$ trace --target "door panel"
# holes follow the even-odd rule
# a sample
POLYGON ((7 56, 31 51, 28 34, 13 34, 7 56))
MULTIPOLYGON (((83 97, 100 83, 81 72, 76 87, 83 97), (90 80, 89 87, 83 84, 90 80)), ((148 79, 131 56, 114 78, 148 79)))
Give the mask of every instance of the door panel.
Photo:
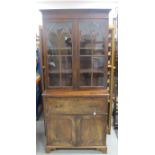
POLYGON ((48 83, 48 87, 71 87, 72 85, 72 60, 73 52, 72 48, 73 44, 73 25, 72 21, 61 21, 53 22, 55 21, 47 23, 46 27, 47 47, 47 73, 48 73, 47 77, 48 83))
POLYGON ((74 116, 58 115, 50 115, 48 116, 47 125, 47 142, 49 145, 56 146, 70 146, 70 147, 74 146, 76 141, 75 132, 75 121, 74 116))
POLYGON ((83 115, 82 117, 81 115, 80 128, 79 134, 80 140, 79 145, 82 146, 104 146, 106 143, 106 116, 104 115, 83 115))
POLYGON ((101 87, 106 88, 106 81, 107 77, 106 73, 107 69, 107 54, 108 50, 107 46, 108 24, 108 20, 106 19, 97 20, 89 19, 82 20, 74 19, 76 20, 55 21, 51 21, 46 24, 46 52, 47 78, 46 80, 48 84, 48 88, 77 87, 101 87))
POLYGON ((106 47, 107 39, 107 35, 108 23, 106 19, 96 21, 85 19, 87 20, 82 20, 78 21, 78 25, 79 29, 78 32, 79 38, 78 42, 79 48, 78 46, 79 60, 80 64, 79 65, 79 83, 81 87, 85 86, 90 87, 106 87, 106 77, 105 77, 107 56, 107 45, 106 47))
POLYGON ((93 114, 95 115, 48 115, 47 120, 47 132, 46 130, 47 138, 47 144, 50 145, 54 146, 73 147, 77 146, 81 147, 88 146, 105 146, 106 144, 106 119, 107 119, 106 115, 99 115, 93 114))

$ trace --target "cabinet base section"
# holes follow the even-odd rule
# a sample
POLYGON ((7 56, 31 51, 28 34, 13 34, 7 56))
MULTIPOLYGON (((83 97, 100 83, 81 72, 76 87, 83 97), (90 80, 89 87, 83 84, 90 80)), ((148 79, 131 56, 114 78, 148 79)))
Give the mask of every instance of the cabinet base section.
POLYGON ((59 146, 54 146, 46 145, 45 151, 47 152, 45 153, 50 153, 48 152, 53 151, 57 149, 95 149, 100 151, 105 154, 107 153, 107 146, 92 146, 78 147, 67 147, 63 146, 65 147, 59 146))

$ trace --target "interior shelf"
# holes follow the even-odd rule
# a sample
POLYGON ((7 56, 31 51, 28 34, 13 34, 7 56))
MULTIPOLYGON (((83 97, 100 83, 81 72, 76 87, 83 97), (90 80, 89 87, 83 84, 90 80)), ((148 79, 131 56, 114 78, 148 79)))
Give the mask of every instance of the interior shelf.
MULTIPOLYGON (((61 70, 61 73, 68 74, 72 73, 72 70, 61 70)), ((60 71, 49 71, 49 74, 60 74, 60 71)))
POLYGON ((54 50, 63 49, 72 50, 72 47, 68 48, 70 47, 65 47, 67 48, 47 48, 50 50, 54 50))
POLYGON ((48 54, 48 57, 54 57, 58 56, 56 57, 62 56, 66 57, 69 56, 71 57, 73 55, 61 55, 63 54, 57 55, 52 55, 48 54))
POLYGON ((98 57, 102 56, 102 57, 106 55, 102 54, 104 55, 96 55, 98 54, 94 55, 95 54, 91 55, 80 55, 80 57, 84 57, 87 56, 92 57, 90 56, 94 57, 98 57))
POLYGON ((87 69, 83 69, 79 71, 81 72, 79 73, 104 73, 104 70, 95 70, 89 69, 91 70, 87 69))

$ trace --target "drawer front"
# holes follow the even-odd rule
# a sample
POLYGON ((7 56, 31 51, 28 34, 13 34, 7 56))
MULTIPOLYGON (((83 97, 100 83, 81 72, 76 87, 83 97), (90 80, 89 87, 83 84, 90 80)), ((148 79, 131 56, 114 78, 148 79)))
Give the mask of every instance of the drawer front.
POLYGON ((107 114, 107 106, 106 99, 104 98, 46 98, 46 105, 48 113, 53 114, 90 114, 94 115, 99 114, 107 114))

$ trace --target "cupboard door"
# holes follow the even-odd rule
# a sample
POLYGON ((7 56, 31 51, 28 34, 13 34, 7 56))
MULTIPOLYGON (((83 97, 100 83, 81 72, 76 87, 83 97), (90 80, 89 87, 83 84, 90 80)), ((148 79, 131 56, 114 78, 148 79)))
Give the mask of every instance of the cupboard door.
POLYGON ((76 142, 75 131, 75 121, 74 116, 60 115, 50 115, 52 116, 48 116, 47 125, 47 143, 48 145, 57 146, 63 146, 70 147, 74 146, 76 142))
POLYGON ((79 21, 79 33, 78 31, 79 37, 79 46, 78 48, 80 60, 79 71, 79 82, 81 87, 106 87, 106 68, 107 58, 107 36, 108 22, 107 18, 102 20, 98 21, 87 20, 79 21))
POLYGON ((72 30, 73 25, 71 21, 61 21, 53 22, 55 21, 51 22, 48 22, 46 25, 46 36, 47 40, 46 44, 47 50, 46 48, 47 54, 47 76, 48 86, 49 88, 53 87, 71 87, 72 85, 72 60, 73 52, 72 48, 73 44, 73 28, 72 30))
POLYGON ((83 115, 82 117, 81 115, 80 126, 79 137, 78 142, 79 140, 79 146, 105 146, 106 144, 106 115, 83 115))

